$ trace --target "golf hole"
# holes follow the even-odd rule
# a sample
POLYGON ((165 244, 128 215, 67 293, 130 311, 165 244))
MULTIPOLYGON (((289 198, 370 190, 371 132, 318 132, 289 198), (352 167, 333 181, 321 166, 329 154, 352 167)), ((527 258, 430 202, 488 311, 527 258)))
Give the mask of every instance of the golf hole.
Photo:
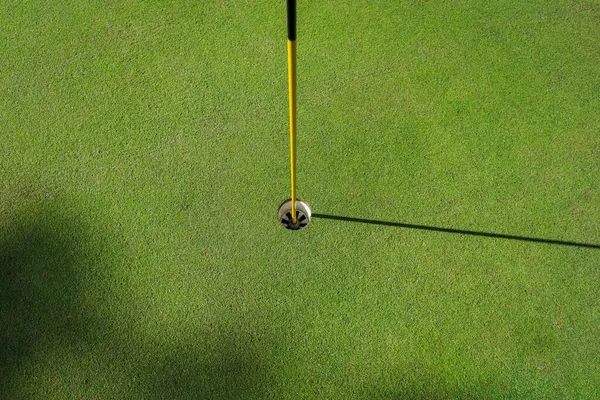
POLYGON ((297 199, 295 204, 296 208, 296 223, 293 222, 292 213, 292 199, 288 199, 280 205, 278 212, 278 219, 283 227, 290 230, 299 230, 305 227, 309 224, 311 217, 311 210, 307 203, 301 200, 297 199))

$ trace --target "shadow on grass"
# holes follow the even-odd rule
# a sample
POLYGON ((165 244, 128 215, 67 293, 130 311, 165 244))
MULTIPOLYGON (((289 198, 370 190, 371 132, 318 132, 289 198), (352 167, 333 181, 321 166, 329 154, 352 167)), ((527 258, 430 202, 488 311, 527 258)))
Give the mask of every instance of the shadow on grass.
POLYGON ((600 249, 600 245, 587 243, 547 239, 513 235, 476 231, 420 225, 386 221, 347 217, 317 213, 313 213, 312 217, 317 218, 341 221, 350 222, 396 227, 429 231, 475 236, 499 239, 512 240, 536 243, 595 249, 600 249))
MULTIPOLYGON (((151 391, 148 398, 155 399, 251 399, 269 398, 273 396, 268 394, 273 386, 273 378, 269 370, 267 359, 258 348, 250 344, 227 339, 221 336, 217 345, 202 351, 186 351, 182 350, 172 354, 163 354, 159 359, 152 361, 149 365, 151 369, 148 373, 151 391)), ((208 337, 204 335, 197 338, 201 341, 208 337)))
POLYGON ((498 382, 482 382, 473 377, 462 376, 463 382, 450 382, 441 374, 435 373, 417 362, 412 365, 410 369, 402 371, 387 371, 383 372, 384 379, 367 388, 359 398, 366 400, 412 400, 475 399, 508 398, 523 398, 523 394, 516 391, 498 382))
POLYGON ((434 382, 429 382, 427 387, 415 384, 407 385, 397 389, 375 389, 364 397, 364 400, 429 400, 468 399, 470 400, 479 399, 500 398, 490 393, 486 394, 478 391, 474 392, 467 390, 462 390, 456 389, 450 390, 438 385, 434 382))
POLYGON ((75 349, 88 340, 90 316, 83 304, 81 287, 76 269, 82 261, 81 246, 81 230, 74 221, 66 219, 50 210, 41 212, 25 207, 19 210, 10 210, 2 214, 3 220, 6 216, 12 221, 6 226, 2 220, 0 239, 0 398, 9 398, 13 378, 23 368, 28 369, 36 355, 55 347, 75 349))
POLYGON ((0 202, 0 399, 37 398, 69 398, 236 399, 265 397, 272 383, 267 366, 266 347, 253 344, 253 339, 231 329, 217 329, 210 332, 199 332, 192 343, 171 344, 165 335, 158 346, 150 344, 146 338, 136 337, 135 316, 128 311, 130 307, 111 285, 111 280, 103 278, 97 271, 124 263, 101 256, 104 239, 96 227, 87 227, 80 218, 70 215, 57 199, 45 204, 44 199, 15 198, 7 208, 0 202))

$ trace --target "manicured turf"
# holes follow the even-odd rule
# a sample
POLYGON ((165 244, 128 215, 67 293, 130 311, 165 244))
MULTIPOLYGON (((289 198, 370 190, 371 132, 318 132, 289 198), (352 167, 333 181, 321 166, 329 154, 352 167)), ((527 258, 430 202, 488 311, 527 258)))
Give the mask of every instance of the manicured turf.
MULTIPOLYGON (((12 399, 375 398, 600 398, 600 250, 317 218, 305 230, 290 233, 276 224, 276 208, 289 195, 285 5, 283 1, 5 1, 0 5, 0 398, 12 399)), ((319 214, 595 244, 600 245, 600 76, 600 3, 596 1, 381 1, 300 1, 298 8, 299 194, 319 214)))

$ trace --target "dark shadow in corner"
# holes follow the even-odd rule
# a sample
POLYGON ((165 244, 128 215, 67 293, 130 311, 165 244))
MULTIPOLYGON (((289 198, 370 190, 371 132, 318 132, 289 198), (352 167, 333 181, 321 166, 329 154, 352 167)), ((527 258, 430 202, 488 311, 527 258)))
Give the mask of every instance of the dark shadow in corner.
POLYGON ((120 248, 117 237, 106 237, 104 228, 90 226, 82 216, 71 215, 74 208, 68 207, 63 199, 45 197, 35 194, 14 195, 7 207, 0 202, 0 399, 20 398, 32 383, 41 377, 34 367, 41 362, 45 368, 54 368, 55 379, 50 386, 52 390, 66 390, 65 385, 74 384, 70 389, 83 390, 90 396, 97 398, 198 399, 216 398, 221 399, 266 398, 276 389, 269 358, 271 341, 263 335, 244 333, 229 326, 215 328, 209 332, 198 332, 191 341, 155 346, 133 336, 123 335, 121 326, 137 316, 126 311, 134 308, 124 302, 110 286, 115 283, 100 271, 111 268, 102 249, 104 238, 120 248), (64 352, 74 359, 74 366, 82 362, 83 369, 70 371, 52 363, 43 364, 47 353, 60 354, 64 352), (112 371, 117 371, 122 380, 111 381, 112 371), (105 310, 110 308, 120 319, 105 310))
POLYGON ((415 229, 438 232, 458 234, 491 238, 512 240, 548 244, 595 249, 600 249, 600 245, 586 243, 566 241, 527 237, 523 236, 501 234, 485 232, 436 227, 431 226, 410 224, 405 223, 356 218, 314 213, 313 212, 312 217, 326 219, 379 225, 415 229))
POLYGON ((518 396, 511 396, 513 393, 507 393, 503 388, 491 386, 480 385, 468 388, 452 387, 438 378, 437 381, 432 380, 414 381, 406 379, 398 383, 397 387, 393 388, 385 387, 374 387, 359 397, 362 400, 428 400, 467 399, 471 400, 476 399, 503 398, 518 398, 518 396), (502 396, 498 396, 499 392, 502 396))
POLYGON ((272 391, 276 388, 274 376, 270 366, 269 359, 261 345, 257 346, 249 335, 245 338, 239 333, 233 333, 235 340, 222 332, 218 334, 199 334, 198 339, 199 344, 189 349, 181 348, 170 354, 162 354, 148 364, 148 371, 144 372, 150 392, 147 398, 152 399, 190 400, 201 399, 219 399, 228 400, 253 398, 278 398, 272 391), (212 346, 206 343, 213 342, 212 346))
POLYGON ((36 355, 56 346, 67 348, 76 348, 88 340, 92 318, 84 306, 81 284, 76 266, 82 261, 82 228, 76 221, 70 220, 50 209, 42 211, 23 206, 21 210, 5 212, 0 230, 0 398, 8 398, 19 389, 13 386, 14 374, 29 363, 36 355))
POLYGON ((371 385, 364 385, 356 398, 362 400, 413 400, 472 399, 509 398, 523 398, 525 393, 519 392, 518 388, 511 388, 499 379, 487 378, 482 379, 477 376, 467 373, 461 376, 460 381, 451 378, 441 371, 435 372, 417 360, 412 362, 403 368, 389 368, 381 372, 380 376, 375 378, 371 385))

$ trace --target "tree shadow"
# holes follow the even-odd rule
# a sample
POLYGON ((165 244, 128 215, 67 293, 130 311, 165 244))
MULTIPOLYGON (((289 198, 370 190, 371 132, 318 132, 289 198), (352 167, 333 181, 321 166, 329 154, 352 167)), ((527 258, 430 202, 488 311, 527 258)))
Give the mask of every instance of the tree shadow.
MULTIPOLYGON (((274 379, 270 369, 268 360, 262 349, 250 344, 248 340, 240 339, 233 340, 220 335, 215 346, 201 350, 196 346, 190 350, 180 349, 170 354, 164 354, 150 363, 150 370, 146 373, 148 381, 149 394, 147 398, 157 399, 260 399, 273 397, 270 393, 274 387, 274 379)), ((204 335, 197 338, 201 341, 208 336, 204 335)))
POLYGON ((76 266, 82 261, 82 228, 76 221, 69 219, 49 208, 43 211, 24 207, 7 213, 12 221, 6 226, 1 226, 0 245, 0 398, 10 398, 13 377, 34 355, 52 347, 75 348, 88 339, 91 316, 84 304, 80 282, 77 278, 76 266))
POLYGON ((253 337, 230 328, 198 333, 195 342, 182 344, 174 350, 172 345, 153 346, 142 339, 132 336, 129 328, 121 326, 133 318, 124 299, 115 294, 119 290, 109 287, 115 282, 96 272, 110 266, 97 264, 115 262, 99 256, 105 238, 98 227, 87 226, 81 217, 71 215, 61 200, 45 201, 44 196, 16 198, 10 209, 0 207, 0 399, 35 398, 41 393, 54 394, 72 391, 88 398, 209 399, 266 398, 273 382, 268 363, 268 341, 258 345, 253 337), (43 386, 37 393, 31 389, 37 382, 43 386), (48 364, 51 369, 51 378, 46 377, 48 364), (116 315, 105 310, 117 307, 116 315), (58 358, 47 358, 49 354, 59 354, 58 358), (72 364, 59 366, 65 359, 72 364), (37 370, 40 361, 44 367, 37 370))
POLYGON ((433 387, 427 389, 417 386, 413 388, 393 389, 374 389, 369 395, 365 396, 364 400, 436 400, 467 399, 471 400, 480 399, 482 400, 491 398, 481 394, 474 393, 466 390, 453 390, 441 389, 433 387))
POLYGON ((519 398, 509 388, 487 382, 478 382, 474 377, 472 382, 450 383, 439 375, 416 363, 411 370, 392 372, 393 377, 388 376, 387 382, 376 384, 366 390, 360 398, 367 400, 427 400, 466 399, 473 400, 477 399, 506 398, 519 398))

